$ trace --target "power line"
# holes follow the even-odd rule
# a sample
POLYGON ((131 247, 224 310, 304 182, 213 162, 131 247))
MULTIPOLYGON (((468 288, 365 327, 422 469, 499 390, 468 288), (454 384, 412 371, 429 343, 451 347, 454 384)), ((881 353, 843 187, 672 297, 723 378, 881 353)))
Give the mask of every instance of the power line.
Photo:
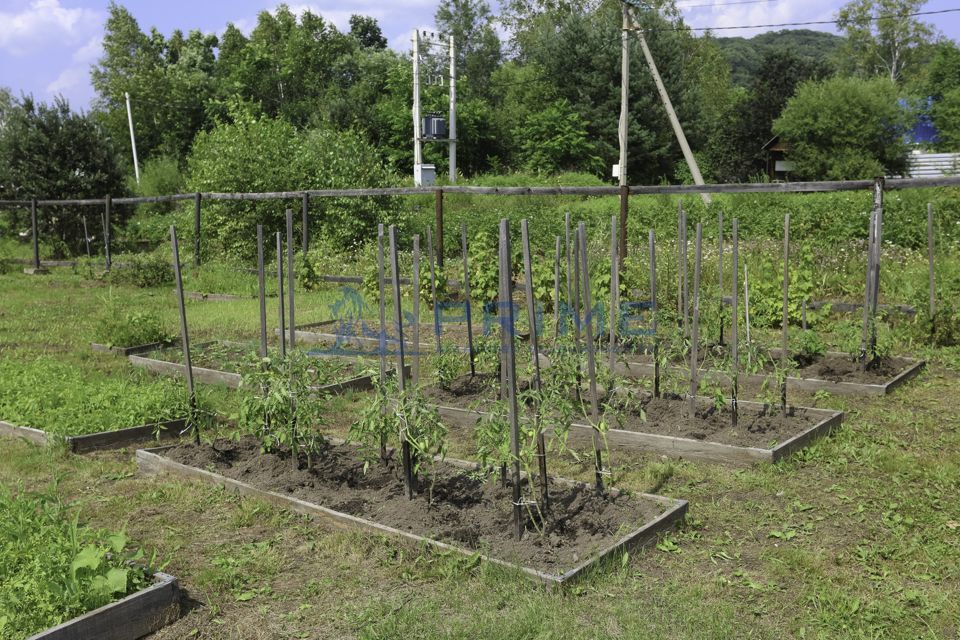
MULTIPOLYGON (((829 20, 760 24, 750 25, 728 26, 695 27, 685 26, 642 28, 634 27, 634 30, 642 30, 648 32, 677 31, 709 31, 766 28, 823 25, 837 25, 839 20, 829 20)), ((870 18, 870 21, 875 21, 941 14, 960 12, 960 8, 898 14, 885 14, 870 18)))
POLYGON ((775 2, 780 0, 737 0, 739 1, 727 2, 706 3, 700 4, 678 4, 675 6, 679 9, 684 9, 706 7, 716 7, 736 5, 755 4, 760 3, 775 2))

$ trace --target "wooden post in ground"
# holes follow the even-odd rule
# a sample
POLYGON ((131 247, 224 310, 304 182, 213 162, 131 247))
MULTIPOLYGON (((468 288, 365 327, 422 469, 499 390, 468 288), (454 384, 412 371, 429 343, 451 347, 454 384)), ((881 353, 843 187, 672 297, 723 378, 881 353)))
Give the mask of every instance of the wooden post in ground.
POLYGON ((784 220, 784 242, 783 289, 782 322, 781 367, 780 394, 781 414, 786 417, 787 399, 787 366, 790 357, 788 336, 789 322, 789 240, 790 214, 786 213, 784 220))
POLYGON ((461 223, 461 236, 463 263, 463 274, 464 294, 468 344, 469 364, 471 377, 475 376, 475 356, 472 325, 472 316, 470 288, 469 263, 468 244, 467 238, 466 223, 461 223))
POLYGON ((432 309, 433 309, 433 326, 436 352, 440 354, 441 348, 441 336, 440 321, 437 294, 437 277, 434 262, 435 258, 432 237, 432 231, 427 227, 428 260, 429 258, 432 309))
POLYGON ((683 336, 689 337, 689 322, 688 318, 689 304, 688 271, 687 248, 687 221, 686 214, 682 206, 682 202, 678 202, 678 310, 681 317, 683 336))
POLYGON ((859 358, 861 372, 866 370, 868 363, 868 340, 870 328, 870 316, 872 289, 873 255, 874 256, 873 246, 875 234, 875 227, 876 219, 875 212, 871 212, 868 234, 867 257, 867 262, 865 284, 865 293, 863 310, 862 327, 859 358))
POLYGON ((580 276, 581 270, 580 237, 580 229, 578 226, 574 232, 574 243, 573 248, 574 252, 573 267, 574 280, 573 289, 573 295, 571 303, 573 310, 574 308, 573 320, 575 343, 578 352, 580 351, 581 345, 582 312, 581 297, 581 280, 580 276))
POLYGON ((619 215, 619 227, 618 250, 617 254, 619 258, 617 265, 617 269, 623 269, 626 256, 628 251, 627 244, 627 227, 628 223, 627 218, 628 214, 629 188, 625 183, 620 186, 620 197, 619 202, 620 206, 619 215))
POLYGON ((283 245, 281 232, 277 232, 276 237, 278 296, 279 333, 280 339, 280 351, 281 357, 286 357, 287 352, 286 335, 285 310, 284 307, 285 301, 283 275, 283 245))
POLYGON ((724 342, 724 317, 723 292, 724 288, 723 284, 724 266, 724 226, 723 213, 722 210, 718 212, 718 225, 719 229, 718 240, 718 260, 719 264, 718 271, 719 305, 719 345, 723 346, 724 342))
POLYGON ((569 210, 564 215, 565 233, 566 265, 566 302, 569 307, 573 308, 573 292, 572 275, 573 271, 571 249, 571 216, 569 210))
POLYGON ((603 475, 602 443, 598 427, 600 420, 594 338, 593 333, 592 308, 587 251, 585 224, 581 221, 578 226, 578 236, 583 293, 583 302, 585 310, 584 328, 591 403, 591 411, 593 431, 593 441, 595 456, 595 482, 598 492, 604 489, 603 475))
POLYGON ((751 366, 751 355, 752 351, 751 347, 750 324, 750 305, 748 271, 748 267, 746 263, 744 265, 744 289, 745 317, 746 345, 748 350, 747 355, 747 369, 750 370, 751 366))
POLYGON ((554 288, 554 347, 558 344, 560 332, 560 271, 561 249, 561 240, 560 236, 556 236, 555 241, 556 249, 555 249, 554 288))
POLYGON ((435 189, 435 222, 436 244, 436 255, 437 265, 441 272, 444 264, 443 220, 444 216, 443 201, 443 193, 442 189, 435 189))
POLYGON ((658 314, 657 301, 656 254, 655 245, 655 234, 653 229, 649 229, 648 236, 649 268, 650 284, 650 297, 651 327, 653 335, 654 377, 654 397, 660 397, 660 372, 659 349, 658 327, 657 312, 658 314))
POLYGON ((309 226, 309 194, 305 191, 302 195, 301 204, 302 230, 302 252, 305 258, 309 248, 310 235, 309 226))
POLYGON ((413 301, 412 348, 412 382, 415 387, 419 384, 420 364, 420 338, 419 334, 420 316, 420 235, 413 235, 413 288, 412 293, 413 297, 413 301))
MULTIPOLYGON (((533 380, 534 391, 539 392, 541 388, 540 356, 536 318, 536 302, 533 296, 531 253, 530 247, 528 223, 527 219, 522 219, 521 225, 523 261, 525 280, 525 291, 526 305, 530 328, 530 342, 534 375, 533 380)), ((540 488, 540 502, 544 510, 549 509, 549 504, 545 440, 541 425, 539 400, 534 407, 537 433, 536 440, 540 488)))
POLYGON ((293 349, 295 345, 295 335, 296 331, 295 320, 295 286, 294 253, 293 214, 291 209, 286 209, 286 216, 287 246, 287 266, 289 314, 288 322, 289 326, 289 348, 293 349))
POLYGON ((508 219, 501 219, 499 233, 499 300, 501 307, 498 311, 501 340, 501 368, 504 376, 510 426, 510 443, 512 460, 512 491, 515 532, 517 539, 521 538, 524 530, 523 509, 521 497, 521 477, 519 457, 520 453, 519 412, 517 400, 514 343, 515 326, 512 299, 512 271, 509 229, 508 219))
POLYGON ((934 258, 935 245, 934 234, 934 215, 932 203, 927 203, 927 228, 928 260, 929 282, 929 315, 931 323, 931 334, 935 329, 936 305, 934 258))
POLYGON ((613 372, 615 365, 617 331, 619 319, 619 265, 622 261, 618 259, 618 245, 617 222, 616 216, 611 216, 611 282, 610 299, 608 351, 608 367, 613 372))
MULTIPOLYGON (((398 374, 399 390, 402 397, 406 393, 405 358, 401 298, 400 276, 399 271, 395 225, 390 225, 389 230, 390 255, 393 284, 394 315, 397 329, 398 349, 398 374)), ((402 462, 408 499, 412 499, 414 494, 416 481, 413 472, 413 460, 409 441, 404 436, 401 446, 402 462)))
POLYGON ((194 420, 194 411, 196 407, 196 400, 190 349, 187 319, 186 316, 177 236, 175 226, 171 226, 170 229, 176 290, 180 320, 181 340, 186 376, 190 414, 190 425, 193 429, 195 443, 200 444, 199 426, 194 420))
POLYGON ((688 397, 688 420, 693 421, 696 416, 696 400, 699 383, 698 375, 699 359, 699 336, 700 280, 702 264, 702 224, 698 223, 696 228, 693 303, 693 314, 691 326, 690 386, 688 397))
POLYGON ((732 400, 731 404, 732 426, 736 430, 738 423, 739 366, 738 319, 738 303, 739 253, 738 218, 733 218, 732 223, 732 284, 731 317, 732 321, 730 335, 732 363, 732 400))
POLYGON ((265 267, 263 225, 257 224, 257 231, 258 271, 258 281, 260 328, 260 357, 265 358, 268 354, 267 326, 266 317, 265 267))
MULTIPOLYGON (((384 225, 378 224, 378 244, 377 255, 378 277, 379 337, 378 345, 379 365, 379 392, 386 394, 386 379, 387 371, 386 358, 387 354, 386 331, 385 292, 384 225)), ((386 437, 381 433, 380 450, 381 461, 387 461, 386 437)))
POLYGON ((877 342, 877 317, 880 281, 880 266, 882 250, 883 224, 883 207, 884 177, 876 177, 874 186, 875 234, 874 246, 872 299, 871 304, 871 327, 870 350, 870 359, 873 363, 877 358, 876 346, 877 342))
POLYGON ((31 222, 32 267, 24 270, 25 273, 33 275, 43 274, 47 272, 41 265, 39 246, 39 232, 37 204, 37 199, 32 199, 30 204, 31 222))
POLYGON ((198 268, 201 264, 201 201, 202 195, 198 192, 194 194, 194 218, 193 222, 194 230, 194 266, 198 268))
POLYGON ((111 244, 111 225, 112 199, 110 195, 105 196, 104 223, 105 264, 106 270, 109 271, 112 267, 111 244))

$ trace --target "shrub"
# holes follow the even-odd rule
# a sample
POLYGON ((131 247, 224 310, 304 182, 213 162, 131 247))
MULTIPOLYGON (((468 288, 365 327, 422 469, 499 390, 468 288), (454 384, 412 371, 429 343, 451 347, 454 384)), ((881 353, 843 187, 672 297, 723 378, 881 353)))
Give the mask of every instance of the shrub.
POLYGON ((128 311, 124 314, 120 314, 114 311, 109 311, 100 321, 95 330, 95 338, 97 342, 111 346, 127 347, 167 341, 171 339, 171 334, 164 330, 160 319, 157 314, 145 311, 128 311))
POLYGON ((122 284, 127 284, 142 288, 162 287, 172 285, 174 281, 174 273, 171 259, 166 255, 165 251, 157 251, 152 253, 144 254, 125 255, 115 260, 115 263, 126 263, 122 266, 117 264, 115 269, 111 272, 111 281, 122 284))

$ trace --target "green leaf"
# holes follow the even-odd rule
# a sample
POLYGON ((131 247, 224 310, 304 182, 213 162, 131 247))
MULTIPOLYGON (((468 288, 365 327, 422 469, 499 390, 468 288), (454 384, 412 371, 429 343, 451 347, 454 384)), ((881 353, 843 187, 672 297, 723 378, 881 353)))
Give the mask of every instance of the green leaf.
POLYGON ((75 578, 78 570, 82 568, 86 568, 91 570, 95 570, 99 567, 103 557, 103 551, 99 549, 94 545, 87 545, 74 559, 71 565, 71 573, 75 578))

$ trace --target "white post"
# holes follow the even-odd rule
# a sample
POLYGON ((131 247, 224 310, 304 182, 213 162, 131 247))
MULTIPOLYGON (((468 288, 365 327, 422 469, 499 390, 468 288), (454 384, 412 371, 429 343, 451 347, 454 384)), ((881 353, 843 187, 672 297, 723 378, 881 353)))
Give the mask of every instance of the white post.
POLYGON ((134 130, 131 107, 130 98, 129 93, 125 92, 125 97, 126 105, 132 150, 133 163, 135 171, 135 176, 137 184, 140 185, 140 176, 134 130))
POLYGON ((413 38, 413 113, 414 135, 414 166, 422 164, 421 140, 420 89, 420 66, 419 62, 420 52, 420 37, 419 30, 415 30, 413 38))
POLYGON ((454 37, 451 35, 449 39, 450 51, 450 85, 449 128, 448 132, 449 142, 449 180, 451 184, 456 184, 457 154, 456 111, 456 69, 455 46, 454 37))
POLYGON ((629 109, 629 35, 630 23, 628 6, 624 3, 622 7, 622 26, 621 43, 622 47, 621 60, 621 105, 618 131, 619 143, 619 162, 618 167, 619 185, 624 186, 628 184, 627 177, 627 144, 629 109))
MULTIPOLYGON (((677 139, 696 185, 701 185, 705 184, 698 165, 686 138, 681 125, 678 119, 644 36, 642 30, 637 29, 638 37, 643 52, 661 98, 663 102, 677 139)), ((701 197, 706 205, 712 201, 710 195, 702 192, 701 197)))

